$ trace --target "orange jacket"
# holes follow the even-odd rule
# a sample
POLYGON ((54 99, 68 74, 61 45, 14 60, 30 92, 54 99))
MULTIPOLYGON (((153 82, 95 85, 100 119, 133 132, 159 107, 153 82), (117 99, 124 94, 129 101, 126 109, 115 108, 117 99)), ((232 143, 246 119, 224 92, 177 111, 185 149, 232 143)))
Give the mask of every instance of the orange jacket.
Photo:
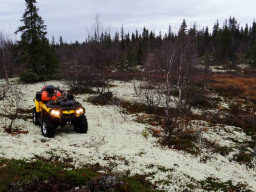
POLYGON ((54 93, 53 97, 52 95, 51 97, 47 91, 43 91, 41 97, 41 98, 43 101, 56 100, 60 95, 61 97, 61 93, 60 92, 55 90, 54 93))

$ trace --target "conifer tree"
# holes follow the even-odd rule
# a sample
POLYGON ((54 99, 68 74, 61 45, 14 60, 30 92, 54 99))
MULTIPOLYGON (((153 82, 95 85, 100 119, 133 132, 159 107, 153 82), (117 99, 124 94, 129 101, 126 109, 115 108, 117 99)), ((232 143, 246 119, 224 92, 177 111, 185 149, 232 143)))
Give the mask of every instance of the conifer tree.
POLYGON ((232 66, 236 65, 235 64, 236 57, 236 53, 238 48, 238 42, 240 34, 239 33, 239 25, 237 24, 237 20, 233 17, 232 19, 230 16, 229 21, 229 28, 231 35, 230 33, 231 37, 231 44, 230 53, 229 55, 232 66))
POLYGON ((19 27, 16 33, 21 33, 21 38, 18 44, 20 51, 18 62, 25 66, 25 71, 21 75, 21 80, 26 81, 37 81, 55 78, 55 76, 57 73, 57 62, 55 57, 50 48, 49 42, 46 36, 47 32, 46 31, 46 26, 42 18, 38 14, 38 9, 35 4, 37 3, 36 0, 25 0, 26 4, 26 8, 21 20, 23 23, 23 25, 19 27))
POLYGON ((59 41, 59 45, 62 46, 63 46, 64 42, 63 44, 63 40, 62 36, 60 36, 59 41))
POLYGON ((254 66, 256 66, 256 22, 253 22, 253 23, 252 27, 250 31, 251 31, 251 48, 250 53, 249 51, 251 61, 254 66))
POLYGON ((184 38, 187 34, 187 25, 185 19, 183 19, 183 21, 180 27, 178 34, 181 38, 184 38))

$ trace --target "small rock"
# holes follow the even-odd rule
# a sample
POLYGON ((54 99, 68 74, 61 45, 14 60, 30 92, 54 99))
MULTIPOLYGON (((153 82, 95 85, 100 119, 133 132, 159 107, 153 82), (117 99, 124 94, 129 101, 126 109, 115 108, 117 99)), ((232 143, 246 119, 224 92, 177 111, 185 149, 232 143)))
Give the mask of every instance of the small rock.
POLYGON ((90 190, 93 191, 119 191, 119 189, 123 189, 127 187, 126 186, 127 184, 119 179, 117 176, 108 175, 104 175, 96 179, 90 183, 90 190))
POLYGON ((43 143, 47 142, 47 140, 45 139, 41 139, 42 144, 43 143))

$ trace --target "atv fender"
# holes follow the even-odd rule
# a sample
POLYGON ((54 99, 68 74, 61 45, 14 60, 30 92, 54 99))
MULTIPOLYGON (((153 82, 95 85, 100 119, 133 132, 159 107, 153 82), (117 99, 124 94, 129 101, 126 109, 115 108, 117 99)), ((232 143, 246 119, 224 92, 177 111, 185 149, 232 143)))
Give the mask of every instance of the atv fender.
POLYGON ((38 113, 42 111, 42 101, 37 101, 39 100, 35 99, 34 100, 36 111, 38 113))

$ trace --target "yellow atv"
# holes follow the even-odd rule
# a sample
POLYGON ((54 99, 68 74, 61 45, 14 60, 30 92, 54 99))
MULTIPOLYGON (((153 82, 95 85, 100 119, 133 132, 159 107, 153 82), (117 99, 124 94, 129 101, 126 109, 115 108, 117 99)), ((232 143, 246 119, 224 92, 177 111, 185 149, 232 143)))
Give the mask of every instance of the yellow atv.
POLYGON ((87 133, 88 127, 87 120, 85 114, 85 108, 78 102, 74 98, 74 97, 69 95, 65 96, 60 96, 57 100, 43 101, 41 100, 41 96, 42 92, 37 92, 34 99, 35 107, 33 108, 33 112, 32 116, 34 125, 41 125, 42 135, 46 137, 54 137, 55 133, 55 130, 57 126, 73 125, 76 132, 81 133, 87 133))

